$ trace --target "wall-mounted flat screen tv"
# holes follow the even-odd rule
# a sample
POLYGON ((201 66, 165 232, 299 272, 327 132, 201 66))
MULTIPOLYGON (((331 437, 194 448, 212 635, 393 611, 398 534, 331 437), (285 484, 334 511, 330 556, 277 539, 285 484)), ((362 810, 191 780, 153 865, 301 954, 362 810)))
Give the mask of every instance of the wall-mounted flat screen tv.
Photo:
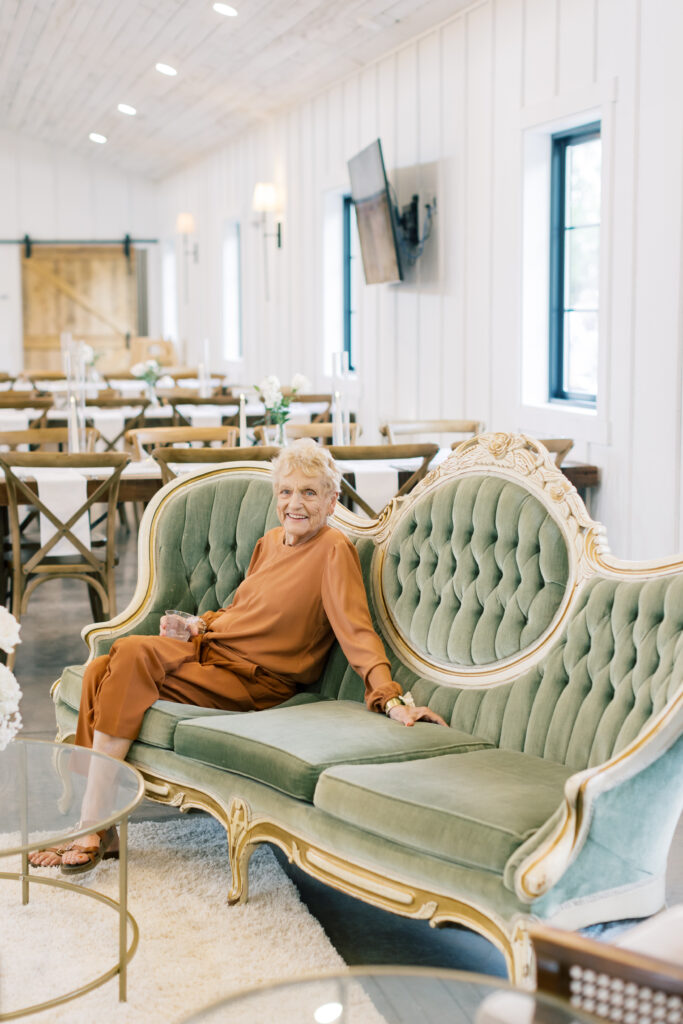
POLYGON ((401 281, 403 277, 396 227, 394 208, 390 195, 383 159, 381 143, 378 139, 348 161, 352 198, 355 206, 359 239, 366 284, 401 281))

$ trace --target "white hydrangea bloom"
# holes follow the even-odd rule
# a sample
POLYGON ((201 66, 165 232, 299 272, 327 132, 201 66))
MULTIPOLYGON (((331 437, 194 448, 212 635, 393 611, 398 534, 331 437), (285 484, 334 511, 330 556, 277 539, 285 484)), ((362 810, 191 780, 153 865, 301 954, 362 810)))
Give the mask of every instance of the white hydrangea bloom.
POLYGON ((20 625, 12 614, 4 607, 0 605, 0 649, 9 654, 13 651, 14 647, 21 642, 19 635, 20 625))
POLYGON ((130 371, 133 376, 138 377, 142 377, 145 372, 145 365, 141 362, 140 362, 133 365, 130 371))
POLYGON ((258 388, 264 403, 267 408, 271 408, 280 404, 283 398, 279 379, 274 375, 270 375, 262 380, 258 388))
POLYGON ((292 392, 303 392, 310 391, 311 387, 311 382, 303 373, 295 373, 290 384, 292 392))
POLYGON ((90 365, 94 363, 94 356, 95 358, 94 349, 90 345, 84 342, 81 342, 81 352, 84 364, 86 365, 90 365))
POLYGON ((7 718, 17 713, 22 695, 21 690, 12 671, 5 665, 0 665, 0 719, 7 718))

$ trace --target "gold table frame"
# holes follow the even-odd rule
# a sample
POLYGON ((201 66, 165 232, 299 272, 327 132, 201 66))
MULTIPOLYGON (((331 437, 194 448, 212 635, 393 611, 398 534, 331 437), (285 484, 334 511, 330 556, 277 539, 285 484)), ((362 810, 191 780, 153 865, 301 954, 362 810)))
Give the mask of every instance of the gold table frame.
MULTIPOLYGON (((0 1012, 0 1021, 10 1020, 48 1009, 75 999, 100 986, 119 974, 119 1003, 127 1000, 127 966, 137 950, 139 942, 139 926, 128 909, 128 818, 144 797, 144 781, 139 772, 129 764, 120 762, 136 779, 138 787, 134 798, 128 805, 97 824, 96 831, 115 825, 119 826, 119 882, 118 901, 95 890, 84 887, 78 883, 49 877, 40 877, 30 873, 28 855, 45 844, 45 839, 6 850, 0 850, 0 859, 21 853, 21 872, 0 872, 0 880, 21 881, 22 905, 29 904, 29 888, 31 884, 47 885, 75 892, 101 902, 119 914, 118 960, 110 969, 75 989, 40 1003, 16 1009, 6 1013, 0 1012), (132 931, 131 944, 127 945, 129 923, 132 931)), ((68 842, 86 833, 83 828, 76 828, 60 837, 51 837, 50 842, 68 842)), ((22 740, 18 742, 53 747, 57 753, 65 749, 62 744, 38 740, 22 740)), ((24 825, 27 818, 28 794, 24 791, 23 796, 24 825)), ((97 757, 108 757, 98 752, 97 757)), ((24 747, 24 759, 28 753, 24 747)))

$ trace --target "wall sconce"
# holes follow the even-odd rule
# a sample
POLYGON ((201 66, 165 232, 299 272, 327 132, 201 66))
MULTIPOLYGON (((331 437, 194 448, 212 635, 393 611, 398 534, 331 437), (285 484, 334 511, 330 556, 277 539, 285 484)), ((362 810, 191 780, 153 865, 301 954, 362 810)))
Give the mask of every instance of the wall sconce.
POLYGON ((198 244, 190 245, 190 236, 194 234, 196 226, 195 219, 192 213, 188 212, 181 212, 177 215, 176 224, 176 232, 184 239, 183 258, 184 300, 187 305, 189 298, 189 271, 188 267, 190 254, 192 254, 194 263, 198 263, 198 244))
POLYGON ((261 213, 261 222, 263 229, 264 238, 269 237, 275 237, 277 241, 277 247, 282 248, 282 225, 280 221, 276 221, 276 228, 275 232, 270 233, 265 230, 266 226, 266 217, 268 213, 275 213, 278 208, 278 199, 277 190, 275 184, 270 182, 257 182, 255 186, 252 203, 252 207, 255 212, 261 213))

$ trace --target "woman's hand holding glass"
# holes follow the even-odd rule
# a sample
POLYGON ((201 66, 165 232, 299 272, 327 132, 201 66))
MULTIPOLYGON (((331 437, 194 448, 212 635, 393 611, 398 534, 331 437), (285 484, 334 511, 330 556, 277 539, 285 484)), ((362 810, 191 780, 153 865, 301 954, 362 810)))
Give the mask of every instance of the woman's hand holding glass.
POLYGON ((168 609, 160 621, 160 636, 164 636, 184 640, 188 640, 205 632, 207 627, 203 619, 196 615, 174 609, 168 609))

